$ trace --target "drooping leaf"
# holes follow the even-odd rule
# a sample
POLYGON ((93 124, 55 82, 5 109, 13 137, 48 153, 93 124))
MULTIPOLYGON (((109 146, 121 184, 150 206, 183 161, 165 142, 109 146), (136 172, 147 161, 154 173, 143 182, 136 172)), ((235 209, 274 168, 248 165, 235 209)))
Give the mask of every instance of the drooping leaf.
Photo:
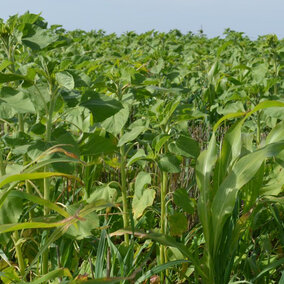
POLYGON ((102 185, 104 186, 95 187, 89 197, 86 199, 87 203, 91 203, 95 202, 99 200, 103 200, 110 203, 115 203, 115 202, 117 198, 117 191, 115 188, 111 187, 108 185, 102 185))
POLYGON ((139 149, 135 154, 136 155, 134 155, 129 159, 127 163, 127 167, 140 160, 146 159, 146 155, 144 150, 143 149, 139 149))
MULTIPOLYGON (((20 74, 10 73, 4 73, 0 72, 0 83, 4 83, 16 81, 29 81, 31 80, 27 77, 20 74)), ((32 83, 32 82, 33 81, 29 82, 32 83)))
POLYGON ((148 188, 144 188, 148 185, 151 184, 151 175, 145 172, 141 172, 137 175, 135 183, 135 188, 133 200, 132 202, 133 214, 134 219, 137 220, 143 213, 145 209, 153 204, 156 193, 154 189, 148 188))
POLYGON ((26 93, 22 92, 18 92, 17 94, 9 96, 2 97, 1 100, 3 100, 7 105, 13 109, 18 113, 35 113, 35 109, 33 104, 29 97, 26 93))
MULTIPOLYGON (((4 232, 2 227, 6 224, 10 224, 14 223, 17 224, 22 213, 23 209, 23 200, 20 198, 16 196, 15 196, 10 195, 6 196, 5 200, 0 209, 0 234, 4 232)), ((7 235, 0 235, 0 242, 7 241, 11 238, 7 235)))
POLYGON ((160 170, 165 172, 172 173, 179 173, 181 169, 180 168, 180 162, 178 158, 174 155, 170 154, 166 154, 162 156, 161 157, 158 162, 158 163, 160 170))
POLYGON ((176 155, 179 155, 190 158, 197 158, 199 154, 200 151, 198 142, 190 137, 189 136, 181 135, 176 141, 169 144, 168 147, 170 152, 176 155))
POLYGON ((103 121, 101 125, 104 128, 110 133, 116 136, 117 135, 119 134, 126 123, 128 119, 129 113, 129 109, 127 108, 122 108, 121 110, 112 116, 103 121))
POLYGON ((94 121, 97 122, 101 122, 112 116, 118 112, 123 108, 123 105, 117 100, 103 94, 99 94, 91 91, 87 91, 83 96, 83 100, 81 104, 83 106, 87 108, 92 112, 94 121))
MULTIPOLYGON (((86 216, 81 220, 77 221, 77 226, 70 226, 67 231, 66 234, 71 237, 76 239, 77 240, 81 240, 85 238, 90 237, 92 234, 92 230, 93 230, 99 227, 100 223, 99 222, 99 217, 94 211, 86 216)), ((75 215, 79 208, 79 205, 71 205, 67 207, 67 210, 70 215, 75 215)))
POLYGON ((153 139, 152 146, 155 150, 156 154, 158 154, 163 146, 171 137, 170 135, 162 134, 161 134, 157 136, 153 139))
POLYGON ((98 129, 93 133, 89 134, 85 134, 81 143, 80 147, 80 151, 82 155, 95 155, 95 156, 99 155, 103 153, 105 154, 109 154, 115 151, 116 149, 116 140, 112 135, 107 133, 103 133, 98 129))
POLYGON ((194 199, 191 199, 189 196, 188 192, 184 188, 180 188, 180 189, 175 190, 173 195, 174 201, 174 202, 177 206, 181 208, 186 212, 190 214, 193 214, 196 206, 194 199))
POLYGON ((37 51, 42 49, 48 46, 54 42, 57 41, 58 37, 58 35, 49 30, 40 28, 39 27, 34 29, 34 34, 30 36, 22 38, 22 43, 29 47, 34 51, 37 51))
POLYGON ((119 147, 127 143, 132 141, 138 137, 141 133, 147 130, 147 127, 145 126, 137 126, 130 131, 125 133, 124 134, 120 139, 118 143, 118 147, 119 147))

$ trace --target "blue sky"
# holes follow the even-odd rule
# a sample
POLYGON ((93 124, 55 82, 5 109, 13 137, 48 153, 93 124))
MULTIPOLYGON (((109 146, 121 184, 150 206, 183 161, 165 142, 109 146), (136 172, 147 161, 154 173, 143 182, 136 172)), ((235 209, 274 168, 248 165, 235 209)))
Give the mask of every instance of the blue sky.
POLYGON ((255 40, 258 35, 273 33, 280 38, 284 38, 284 0, 9 0, 1 5, 0 13, 0 17, 6 19, 11 15, 18 13, 21 14, 28 10, 34 13, 42 12, 42 16, 51 24, 61 24, 65 29, 70 30, 78 28, 83 30, 102 29, 109 33, 114 32, 119 34, 128 31, 144 32, 153 29, 166 32, 172 29, 176 28, 183 32, 191 31, 195 33, 202 27, 205 33, 210 37, 221 36, 226 28, 230 28, 237 31, 243 32, 255 40))

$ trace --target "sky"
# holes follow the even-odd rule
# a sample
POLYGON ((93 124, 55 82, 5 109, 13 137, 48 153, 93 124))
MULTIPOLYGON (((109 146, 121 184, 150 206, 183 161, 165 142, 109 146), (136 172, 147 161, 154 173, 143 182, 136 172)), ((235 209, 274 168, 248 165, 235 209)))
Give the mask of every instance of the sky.
POLYGON ((86 31, 103 29, 108 33, 116 33, 120 34, 129 31, 134 31, 141 33, 154 29, 162 32, 166 32, 172 29, 178 29, 184 33, 189 31, 196 33, 202 28, 205 34, 209 37, 222 36, 226 27, 239 32, 243 32, 251 38, 255 39, 260 35, 271 34, 275 34, 280 38, 284 38, 284 0, 7 0, 1 5, 0 14, 0 18, 6 19, 11 15, 24 13, 28 10, 32 13, 41 13, 50 25, 57 24, 61 25, 67 30, 81 29, 86 31))

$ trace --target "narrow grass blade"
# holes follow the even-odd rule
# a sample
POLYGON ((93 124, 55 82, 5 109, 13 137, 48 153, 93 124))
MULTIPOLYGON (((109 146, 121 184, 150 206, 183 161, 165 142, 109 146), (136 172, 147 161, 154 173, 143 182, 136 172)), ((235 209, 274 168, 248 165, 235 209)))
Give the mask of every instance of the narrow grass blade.
POLYGON ((50 272, 39 278, 33 281, 29 282, 20 282, 20 284, 30 283, 33 284, 38 284, 46 282, 59 277, 67 277, 72 279, 72 276, 69 270, 70 269, 65 268, 61 268, 50 272))
POLYGON ((148 271, 139 278, 136 280, 135 284, 137 284, 141 283, 152 276, 153 275, 157 274, 167 269, 176 265, 182 264, 184 263, 188 263, 191 261, 185 260, 175 260, 177 261, 172 261, 168 262, 165 264, 157 266, 152 269, 148 271))
POLYGON ((62 177, 66 177, 70 179, 75 179, 80 182, 82 182, 78 178, 72 175, 56 172, 38 172, 36 173, 25 173, 13 175, 6 175, 0 178, 0 188, 9 183, 14 182, 20 181, 29 180, 41 179, 51 177, 57 177, 61 176, 62 177))
POLYGON ((66 218, 70 217, 71 215, 63 209, 58 206, 55 204, 49 201, 36 196, 25 192, 20 191, 12 190, 10 194, 10 195, 24 199, 26 199, 32 202, 46 207, 52 210, 53 210, 61 215, 66 218))

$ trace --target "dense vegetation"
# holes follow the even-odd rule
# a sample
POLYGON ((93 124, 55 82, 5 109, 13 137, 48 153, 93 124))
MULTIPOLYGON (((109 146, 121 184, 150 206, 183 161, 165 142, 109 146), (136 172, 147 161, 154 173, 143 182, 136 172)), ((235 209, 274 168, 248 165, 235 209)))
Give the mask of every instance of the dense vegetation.
POLYGON ((223 38, 208 39, 202 34, 181 34, 177 29, 164 34, 153 31, 138 35, 132 31, 119 36, 98 31, 86 32, 78 30, 67 32, 60 26, 48 26, 41 16, 28 13, 0 21, 0 132, 0 277, 3 283, 27 282, 40 283, 76 283, 86 281, 94 283, 283 283, 284 245, 283 187, 284 181, 284 41, 273 35, 263 36, 254 41, 238 32, 226 30, 223 38))

